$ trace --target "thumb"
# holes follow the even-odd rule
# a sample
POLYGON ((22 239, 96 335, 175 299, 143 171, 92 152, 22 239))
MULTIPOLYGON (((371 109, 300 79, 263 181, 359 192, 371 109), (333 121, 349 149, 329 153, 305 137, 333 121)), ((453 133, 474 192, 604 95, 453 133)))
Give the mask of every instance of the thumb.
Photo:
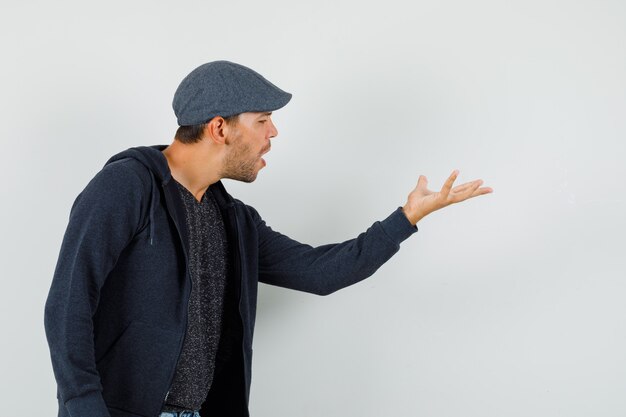
POLYGON ((424 175, 420 175, 418 180, 417 187, 419 189, 426 189, 428 184, 428 180, 427 179, 424 175))

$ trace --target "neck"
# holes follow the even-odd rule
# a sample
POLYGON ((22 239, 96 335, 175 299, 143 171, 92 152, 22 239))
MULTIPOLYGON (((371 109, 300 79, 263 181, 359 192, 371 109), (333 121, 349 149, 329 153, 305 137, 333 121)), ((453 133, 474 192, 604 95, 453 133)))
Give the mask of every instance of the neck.
POLYGON ((220 180, 220 161, 216 153, 205 140, 191 144, 184 144, 176 140, 162 151, 167 160, 171 173, 172 177, 187 189, 200 201, 205 192, 210 185, 220 180))

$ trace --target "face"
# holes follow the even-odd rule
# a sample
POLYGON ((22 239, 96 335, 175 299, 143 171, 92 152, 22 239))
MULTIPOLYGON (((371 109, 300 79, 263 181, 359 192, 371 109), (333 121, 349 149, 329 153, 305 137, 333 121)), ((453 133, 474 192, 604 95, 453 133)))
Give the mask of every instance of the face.
POLYGON ((271 112, 249 112, 240 114, 237 123, 229 129, 230 134, 227 143, 226 152, 223 163, 222 173, 221 178, 228 178, 249 183, 255 180, 260 169, 266 165, 262 155, 270 150, 270 139, 276 136, 278 132, 271 119, 271 112))

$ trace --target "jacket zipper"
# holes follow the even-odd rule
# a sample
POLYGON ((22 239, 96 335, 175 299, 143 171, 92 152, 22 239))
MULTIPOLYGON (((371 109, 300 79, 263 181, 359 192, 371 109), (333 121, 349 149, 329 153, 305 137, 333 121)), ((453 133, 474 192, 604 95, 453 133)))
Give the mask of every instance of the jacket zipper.
MULTIPOLYGON (((182 352, 182 348, 186 335, 187 331, 187 327, 189 307, 189 297, 187 297, 186 304, 186 311, 184 328, 184 332, 180 342, 179 343, 179 348, 177 358, 170 376, 168 386, 168 390, 166 393, 162 403, 161 408, 162 409, 169 395, 171 386, 176 369, 176 365, 180 358, 182 352)), ((190 291, 190 295, 194 283, 191 282, 190 291)), ((189 277, 189 270, 187 265, 187 277, 189 277)))
MULTIPOLYGON (((244 332, 244 325, 242 316, 241 311, 241 289, 242 285, 241 283, 242 279, 241 272, 241 239, 239 239, 239 222, 237 219, 237 213, 235 213, 235 234, 237 241, 237 255, 236 259, 237 273, 237 278, 239 281, 239 290, 237 296, 237 310, 239 313, 239 321, 241 324, 241 328, 244 332)), ((243 337, 242 333, 241 341, 241 345, 242 353, 244 348, 243 337)))
MULTIPOLYGON (((193 283, 189 269, 189 260, 187 251, 180 229, 178 222, 173 218, 182 246, 185 257, 186 267, 186 277, 190 284, 189 296, 186 299, 186 311, 183 329, 184 330, 183 335, 179 343, 178 354, 172 370, 170 376, 168 384, 168 390, 165 395, 160 408, 159 413, 165 404, 170 392, 171 384, 172 384, 176 369, 176 365, 181 356, 183 344, 186 336, 187 331, 187 327, 189 308, 189 301, 191 293, 193 287, 193 283)), ((166 200, 170 202, 170 206, 173 207, 172 201, 168 199, 169 194, 167 191, 165 192, 166 200)))
MULTIPOLYGON (((237 247, 235 263, 236 270, 237 272, 236 277, 239 281, 238 302, 237 310, 239 314, 239 320, 241 324, 242 332, 242 341, 240 346, 240 350, 242 354, 242 358, 243 360, 244 348, 244 338, 245 328, 242 316, 241 309, 242 285, 241 262, 241 243, 239 237, 239 228, 235 205, 233 203, 233 212, 235 233, 235 237, 237 240, 237 247)), ((247 382, 245 378, 245 361, 243 364, 243 369, 240 371, 243 373, 245 388, 247 391, 247 382)), ((247 402, 245 397, 243 400, 247 402)))

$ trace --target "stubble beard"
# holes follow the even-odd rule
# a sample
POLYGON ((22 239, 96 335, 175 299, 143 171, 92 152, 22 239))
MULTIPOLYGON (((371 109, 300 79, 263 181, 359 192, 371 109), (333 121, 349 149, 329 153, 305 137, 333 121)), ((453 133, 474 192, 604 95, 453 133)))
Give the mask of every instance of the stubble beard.
POLYGON ((231 151, 225 158, 221 177, 249 183, 253 182, 256 178, 258 173, 256 168, 257 160, 250 157, 251 153, 249 145, 238 145, 239 141, 235 141, 231 151))

